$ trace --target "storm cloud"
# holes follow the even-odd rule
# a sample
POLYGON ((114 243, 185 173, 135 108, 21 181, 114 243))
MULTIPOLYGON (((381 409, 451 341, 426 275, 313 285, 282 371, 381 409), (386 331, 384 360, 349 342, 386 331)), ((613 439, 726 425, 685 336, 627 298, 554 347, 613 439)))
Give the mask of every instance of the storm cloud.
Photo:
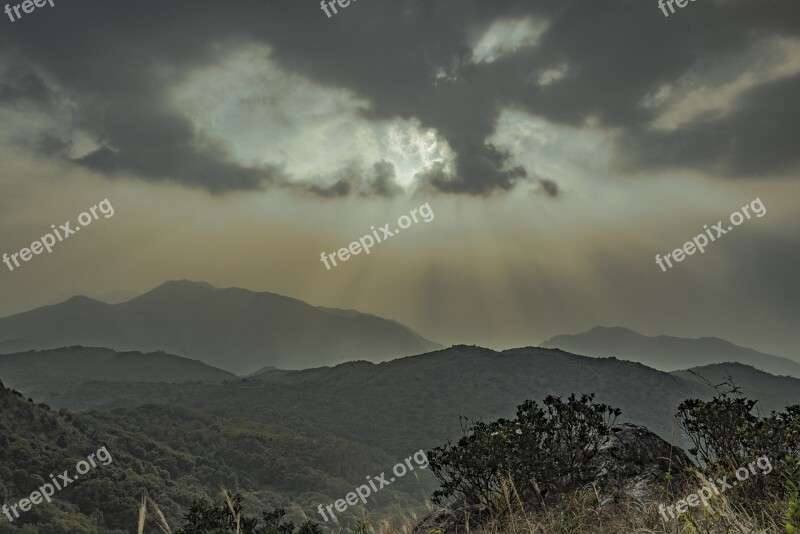
MULTIPOLYGON (((227 51, 251 42, 269 47, 279 67, 323 87, 347 90, 369 103, 361 117, 371 121, 415 118, 423 127, 435 129, 455 153, 453 169, 435 165, 418 175, 416 187, 451 193, 483 195, 510 190, 533 176, 510 152, 489 142, 502 109, 518 109, 556 124, 580 125, 588 123, 616 134, 619 170, 703 167, 741 176, 784 172, 797 166, 799 158, 791 143, 798 133, 797 107, 790 100, 799 88, 797 75, 752 86, 720 112, 697 114, 671 131, 654 130, 652 124, 663 110, 657 105, 644 106, 643 99, 686 77, 711 58, 725 60, 746 52, 768 37, 797 38, 800 6, 790 2, 698 2, 667 20, 653 4, 618 0, 600 3, 580 1, 405 1, 371 0, 328 20, 315 2, 222 3, 216 0, 162 3, 148 0, 135 3, 73 2, 57 10, 45 10, 10 26, 0 39, 4 63, 11 65, 0 88, 0 104, 25 98, 46 107, 54 90, 65 95, 72 104, 68 128, 89 133, 97 146, 70 161, 108 177, 125 176, 153 182, 172 182, 217 193, 253 190, 299 183, 277 163, 256 164, 235 159, 218 140, 206 136, 172 100, 170 91, 192 73, 217 63, 227 51), (542 31, 508 44, 499 21, 533 20, 542 31), (476 60, 477 42, 496 50, 476 60)), ((384 168, 372 182, 340 176, 331 168, 326 183, 309 183, 299 189, 326 197, 361 195, 391 196, 398 193, 384 168)), ((702 79, 686 90, 715 83, 702 79)), ((63 154, 62 146, 50 143, 53 154, 63 154)))

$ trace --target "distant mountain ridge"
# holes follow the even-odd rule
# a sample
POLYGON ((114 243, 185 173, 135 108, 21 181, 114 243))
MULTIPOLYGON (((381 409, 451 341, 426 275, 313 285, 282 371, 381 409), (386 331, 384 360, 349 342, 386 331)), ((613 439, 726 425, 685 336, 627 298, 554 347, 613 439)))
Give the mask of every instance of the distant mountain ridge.
MULTIPOLYGON (((622 421, 645 425, 665 439, 670 439, 676 406, 687 398, 711 399, 715 391, 694 377, 659 371, 637 363, 610 358, 594 358, 567 353, 561 350, 527 347, 498 352, 480 347, 458 345, 446 349, 375 364, 363 361, 297 371, 273 370, 239 380, 206 385, 192 384, 93 383, 58 388, 40 399, 53 406, 81 410, 139 406, 143 400, 197 410, 222 417, 229 413, 269 424, 277 420, 292 420, 294 431, 302 428, 311 433, 325 431, 398 454, 423 446, 431 446, 458 435, 460 415, 487 420, 512 416, 514 407, 527 399, 542 399, 546 396, 596 392, 597 400, 623 409, 622 421)), ((758 405, 765 410, 781 410, 788 404, 800 404, 800 379, 775 377, 744 366, 740 375, 745 391, 762 400, 758 405)))
POLYGON ((0 356, 0 379, 6 386, 22 391, 32 397, 46 396, 48 391, 69 382, 105 381, 110 382, 156 382, 175 383, 193 381, 217 382, 237 378, 233 374, 207 365, 201 362, 164 353, 119 352, 103 348, 67 347, 42 351, 32 351, 0 356))
POLYGON ((277 294, 234 288, 221 289, 202 282, 171 281, 124 303, 108 304, 83 296, 76 296, 58 304, 39 308, 0 319, 0 354, 78 345, 109 348, 121 351, 162 351, 199 360, 209 365, 240 374, 249 373, 266 366, 294 369, 330 364, 356 359, 379 361, 432 350, 441 347, 397 322, 354 311, 315 307, 302 301, 277 294))
POLYGON ((671 371, 729 362, 748 365, 774 375, 785 375, 800 378, 800 363, 788 358, 762 353, 752 349, 738 346, 719 338, 707 337, 693 339, 668 336, 645 336, 624 327, 596 327, 586 332, 575 334, 567 334, 556 336, 542 343, 542 347, 557 348, 576 354, 599 357, 613 356, 619 358, 642 363, 653 368, 665 371, 671 371))
MULTIPOLYGON (((597 402, 606 402, 624 410, 620 419, 646 425, 671 444, 686 445, 675 431, 673 415, 678 404, 688 398, 710 399, 715 391, 687 372, 663 373, 636 362, 574 355, 561 350, 526 347, 499 352, 476 346, 457 345, 450 348, 376 364, 363 361, 297 371, 272 369, 253 377, 224 380, 213 383, 140 381, 141 375, 159 375, 158 366, 177 357, 153 353, 151 362, 137 362, 139 375, 124 375, 133 381, 60 382, 41 399, 24 387, 21 392, 47 402, 53 409, 32 404, 0 387, 0 468, 8 494, 15 500, 36 487, 36 476, 74 463, 75 457, 103 444, 114 454, 114 462, 75 490, 87 492, 69 517, 101 510, 106 525, 127 532, 136 532, 136 505, 141 491, 159 495, 158 504, 170 521, 176 522, 186 513, 186 495, 214 495, 222 482, 247 494, 260 508, 288 502, 296 513, 339 498, 364 481, 364 473, 378 473, 415 451, 436 446, 461 435, 461 415, 486 421, 513 416, 514 407, 526 399, 541 399, 545 396, 595 392, 597 402), (10 435, 17 442, 12 449, 26 452, 16 456, 7 453, 10 435), (93 411, 61 412, 61 407, 93 411)), ((694 369, 712 383, 729 374, 768 411, 800 402, 800 379, 773 376, 740 364, 722 364, 694 369)), ((435 488, 427 470, 418 481, 411 476, 392 484, 370 508, 373 520, 398 510, 424 512, 425 497, 435 488)), ((54 351, 35 373, 57 376, 73 352, 88 365, 95 352, 112 362, 117 355, 110 350, 75 347, 54 351)), ((90 530, 42 528, 41 532, 80 532, 90 530)), ((25 353, 14 356, 21 359, 42 353, 25 353)))
POLYGON ((686 370, 674 371, 670 374, 686 379, 714 385, 722 384, 730 379, 740 390, 741 394, 751 399, 760 401, 756 408, 767 413, 781 402, 785 402, 788 398, 792 403, 800 403, 800 380, 787 376, 775 376, 741 363, 720 363, 686 370))

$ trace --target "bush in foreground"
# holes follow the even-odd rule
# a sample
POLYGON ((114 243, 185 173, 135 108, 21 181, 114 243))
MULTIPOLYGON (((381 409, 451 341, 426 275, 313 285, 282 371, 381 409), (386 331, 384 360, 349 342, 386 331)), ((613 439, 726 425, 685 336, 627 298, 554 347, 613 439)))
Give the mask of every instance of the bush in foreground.
POLYGON ((554 397, 545 398, 544 409, 531 400, 518 407, 516 419, 469 425, 458 443, 436 448, 428 454, 432 472, 442 485, 432 496, 435 502, 459 513, 440 516, 440 532, 628 532, 645 531, 657 533, 680 532, 702 533, 767 531, 800 534, 800 406, 790 406, 783 412, 760 416, 753 413, 757 402, 742 398, 735 387, 719 394, 710 401, 690 399, 681 404, 676 415, 678 424, 694 445, 688 450, 696 464, 694 476, 677 485, 668 484, 672 474, 665 469, 659 502, 648 502, 597 484, 607 472, 617 468, 623 473, 627 466, 592 462, 606 438, 619 411, 603 404, 595 404, 592 395, 570 396, 566 402, 554 397), (771 466, 756 474, 711 498, 708 506, 690 507, 686 513, 664 519, 658 505, 673 505, 721 476, 732 480, 737 469, 750 466, 759 457, 771 466))

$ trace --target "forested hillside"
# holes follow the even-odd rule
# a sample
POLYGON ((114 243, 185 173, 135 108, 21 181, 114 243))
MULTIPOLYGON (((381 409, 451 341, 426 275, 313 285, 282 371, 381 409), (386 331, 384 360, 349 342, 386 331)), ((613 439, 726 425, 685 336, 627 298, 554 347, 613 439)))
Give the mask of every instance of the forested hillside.
MULTIPOLYGON (((284 420, 296 431, 315 436, 330 433, 399 454, 435 444, 459 432, 459 416, 488 419, 507 416, 513 407, 528 398, 541 399, 548 394, 567 395, 575 391, 596 393, 598 400, 620 407, 623 411, 620 420, 643 424, 665 439, 672 440, 674 410, 685 398, 710 398, 715 391, 705 384, 614 358, 602 359, 572 355, 556 349, 524 348, 498 352, 478 347, 457 346, 427 354, 403 358, 379 364, 352 362, 332 368, 327 367, 300 371, 266 371, 254 377, 212 385, 184 384, 169 385, 124 383, 117 384, 99 383, 67 386, 48 395, 47 400, 56 406, 79 409, 139 406, 144 400, 180 406, 203 414, 226 418, 234 413, 239 417, 266 424, 284 420)), ((762 408, 769 411, 800 401, 799 387, 796 396, 782 400, 765 394, 762 408)), ((765 391, 782 380, 765 374, 765 381, 750 393, 765 391)))
MULTIPOLYGON (((117 529, 128 533, 135 528, 139 500, 144 493, 162 509, 171 524, 178 524, 194 499, 217 494, 221 486, 243 493, 250 509, 265 510, 280 505, 287 506, 294 517, 313 512, 317 505, 353 490, 353 481, 362 479, 364 472, 380 473, 398 460, 380 450, 322 432, 311 438, 290 430, 291 417, 278 417, 269 425, 233 417, 208 416, 177 407, 145 405, 129 410, 76 414, 54 412, 48 406, 27 401, 19 394, 2 387, 0 397, 0 500, 8 505, 25 498, 47 481, 49 475, 74 470, 75 463, 104 445, 114 459, 108 466, 99 466, 83 478, 56 494, 52 503, 41 503, 12 522, 0 520, 0 532, 39 532, 23 529, 26 524, 36 524, 39 529, 50 523, 58 533, 101 532, 117 529)), ((384 515, 419 508, 431 487, 429 480, 422 491, 415 480, 404 480, 386 489, 373 500, 371 512, 384 515)))
POLYGON ((218 382, 224 380, 237 378, 233 374, 207 365, 201 362, 164 353, 119 352, 109 349, 76 346, 42 351, 29 351, 21 353, 0 355, 0 377, 7 386, 39 399, 68 382, 110 381, 115 382, 163 382, 168 383, 198 381, 218 382))

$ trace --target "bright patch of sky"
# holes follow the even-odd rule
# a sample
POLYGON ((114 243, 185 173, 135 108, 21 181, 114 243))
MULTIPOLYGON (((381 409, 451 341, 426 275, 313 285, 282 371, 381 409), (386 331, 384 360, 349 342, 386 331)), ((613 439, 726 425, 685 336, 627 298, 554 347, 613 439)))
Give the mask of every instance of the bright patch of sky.
POLYGON ((284 72, 271 60, 269 50, 259 46, 249 46, 232 52, 216 65, 195 72, 173 90, 174 103, 191 118, 199 132, 224 145, 235 160, 245 164, 278 164, 293 180, 300 181, 335 175, 341 169, 353 166, 367 168, 384 159, 395 164, 398 185, 409 186, 415 174, 440 164, 452 169, 453 153, 447 143, 432 129, 422 127, 417 119, 368 120, 360 113, 370 107, 370 102, 346 90, 318 85, 301 76, 284 72))
POLYGON ((490 63, 502 56, 527 46, 535 45, 539 37, 548 26, 544 21, 528 18, 511 20, 496 20, 477 41, 473 49, 472 62, 477 63, 490 63))

